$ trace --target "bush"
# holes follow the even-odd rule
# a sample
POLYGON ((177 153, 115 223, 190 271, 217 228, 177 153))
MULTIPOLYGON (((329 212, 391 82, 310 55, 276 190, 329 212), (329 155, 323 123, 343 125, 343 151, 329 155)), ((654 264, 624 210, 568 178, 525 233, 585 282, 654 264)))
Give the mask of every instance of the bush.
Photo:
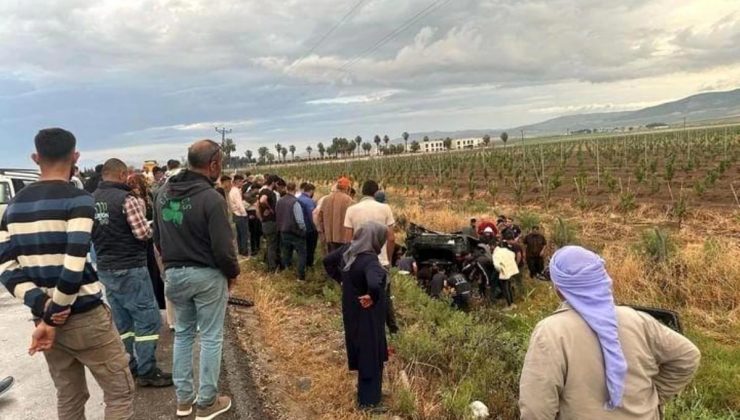
POLYGON ((524 233, 530 230, 535 226, 539 226, 541 220, 539 215, 531 212, 526 211, 516 216, 524 233))
POLYGON ((676 250, 676 245, 669 233, 658 228, 654 228, 643 232, 640 241, 637 246, 639 252, 652 260, 653 262, 658 263, 665 262, 675 254, 676 250))
POLYGON ((552 233, 551 238, 551 242, 555 244, 557 248, 560 248, 567 245, 577 245, 579 243, 575 227, 569 222, 560 217, 558 217, 551 230, 552 233))

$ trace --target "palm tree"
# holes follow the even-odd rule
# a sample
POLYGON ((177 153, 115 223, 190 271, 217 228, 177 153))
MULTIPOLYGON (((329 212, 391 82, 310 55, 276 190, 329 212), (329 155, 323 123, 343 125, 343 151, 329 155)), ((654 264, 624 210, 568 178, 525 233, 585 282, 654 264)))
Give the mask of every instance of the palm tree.
POLYGON ((379 150, 381 141, 381 139, 379 135, 375 135, 374 140, 375 145, 376 143, 376 147, 378 151, 378 155, 379 154, 379 150))
POLYGON ((306 152, 308 153, 309 159, 309 160, 311 159, 311 155, 313 151, 313 148, 309 145, 308 147, 307 145, 306 152))
POLYGON ((317 149, 320 155, 321 159, 323 159, 326 151, 325 147, 322 142, 319 142, 317 145, 317 149))
POLYGON ((354 140, 355 144, 356 142, 356 148, 358 154, 359 152, 361 147, 362 141, 362 137, 358 135, 354 140))
POLYGON ((295 160, 294 153, 295 155, 296 147, 294 145, 290 145, 289 148, 289 150, 291 154, 291 159, 294 160, 295 160))
POLYGON ((490 135, 489 134, 485 134, 482 139, 485 146, 488 147, 490 143, 491 139, 490 135))
POLYGON ((280 152, 281 156, 282 154, 283 162, 287 161, 286 160, 286 156, 288 152, 288 150, 287 149, 283 147, 280 152))
POLYGON ((353 142, 349 142, 347 147, 350 155, 354 154, 355 151, 358 146, 357 147, 357 143, 353 142))
POLYGON ((503 132, 500 134, 500 138, 504 144, 506 147, 506 145, 508 138, 508 134, 507 132, 503 132))
POLYGON ((247 159, 248 163, 250 163, 252 162, 253 152, 250 150, 246 150, 245 153, 245 155, 247 159))
POLYGON ((282 145, 279 143, 278 142, 275 146, 276 152, 277 150, 278 158, 279 158, 280 153, 282 149, 282 145))
POLYGON ((269 150, 268 148, 263 146, 258 149, 258 153, 260 162, 265 163, 269 150))
POLYGON ((367 142, 366 142, 362 144, 362 148, 366 153, 366 155, 369 155, 369 153, 372 148, 372 147, 371 143, 367 142))
POLYGON ((404 132, 401 134, 405 144, 404 151, 405 152, 409 151, 408 150, 408 144, 409 134, 408 132, 404 132))
POLYGON ((225 138, 222 143, 221 148, 226 157, 225 161, 226 161, 227 166, 229 165, 231 158, 231 153, 235 151, 236 147, 232 139, 230 138, 225 138))
POLYGON ((383 138, 383 141, 387 149, 388 145, 388 144, 390 140, 388 136, 386 134, 383 138))

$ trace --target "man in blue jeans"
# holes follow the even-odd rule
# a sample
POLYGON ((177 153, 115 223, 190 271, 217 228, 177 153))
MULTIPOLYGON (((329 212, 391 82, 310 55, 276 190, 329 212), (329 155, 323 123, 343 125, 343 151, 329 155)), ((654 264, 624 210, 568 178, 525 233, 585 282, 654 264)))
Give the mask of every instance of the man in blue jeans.
POLYGON ((172 177, 162 189, 155 204, 154 243, 161 251, 166 274, 165 294, 174 306, 176 319, 173 361, 177 403, 177 416, 183 417, 192 414, 193 406, 197 404, 196 420, 211 420, 230 410, 232 402, 228 396, 219 395, 217 387, 221 369, 224 321, 229 291, 240 272, 225 200, 214 188, 213 184, 221 174, 223 157, 220 146, 211 140, 203 140, 195 143, 188 150, 189 168, 172 177), (193 382, 193 346, 198 327, 200 332, 200 384, 196 393, 193 382))
POLYGON ((129 366, 139 386, 163 387, 172 385, 172 374, 162 372, 157 366, 155 355, 161 323, 161 318, 147 267, 147 240, 153 235, 146 218, 146 205, 144 200, 133 195, 131 190, 126 184, 128 169, 124 162, 114 158, 105 162, 102 171, 102 179, 93 195, 95 202, 95 216, 92 237, 96 249, 98 276, 104 285, 115 323, 126 349, 130 356, 129 366))

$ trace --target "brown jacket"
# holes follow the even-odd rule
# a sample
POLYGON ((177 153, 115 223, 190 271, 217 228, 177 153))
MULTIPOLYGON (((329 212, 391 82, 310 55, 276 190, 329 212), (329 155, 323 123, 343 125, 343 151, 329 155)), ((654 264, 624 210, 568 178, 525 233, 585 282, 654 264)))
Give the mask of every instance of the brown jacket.
POLYGON ((555 313, 538 323, 532 335, 521 375, 519 406, 522 420, 581 419, 661 419, 661 412, 659 406, 678 393, 690 382, 699 365, 700 352, 688 339, 661 324, 649 315, 627 307, 617 306, 617 314, 620 340, 628 368, 621 407, 613 411, 605 411, 603 407, 608 397, 605 380, 603 356, 596 335, 579 315, 566 302, 555 313))
POLYGON ((318 210, 317 223, 317 230, 324 235, 325 242, 330 243, 345 243, 344 236, 344 224, 347 208, 354 203, 349 195, 341 191, 335 191, 325 198, 318 210))

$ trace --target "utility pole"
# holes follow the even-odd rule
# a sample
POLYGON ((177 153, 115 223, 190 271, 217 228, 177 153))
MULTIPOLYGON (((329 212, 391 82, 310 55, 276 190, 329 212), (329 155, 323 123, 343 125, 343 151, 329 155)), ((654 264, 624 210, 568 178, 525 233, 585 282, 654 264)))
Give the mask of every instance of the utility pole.
POLYGON ((226 129, 225 127, 219 128, 220 127, 215 127, 215 131, 221 134, 222 140, 221 145, 223 146, 225 142, 225 135, 232 132, 232 129, 226 129))

